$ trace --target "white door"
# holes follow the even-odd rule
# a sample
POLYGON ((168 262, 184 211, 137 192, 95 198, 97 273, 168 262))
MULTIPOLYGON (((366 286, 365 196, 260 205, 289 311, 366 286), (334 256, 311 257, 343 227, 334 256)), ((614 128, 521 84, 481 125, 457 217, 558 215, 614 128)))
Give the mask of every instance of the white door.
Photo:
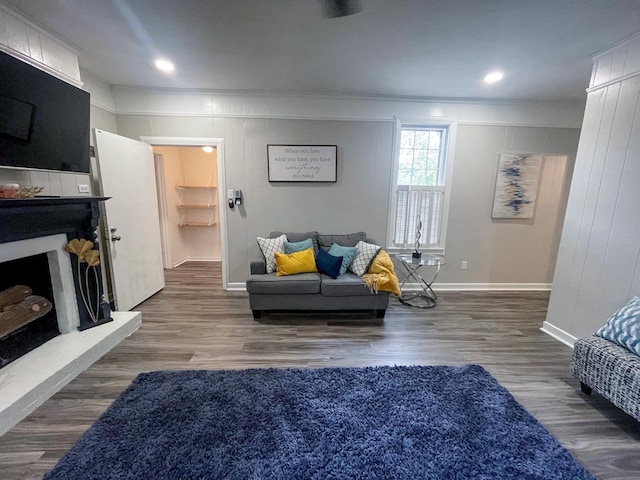
POLYGON ((110 268, 114 301, 116 310, 128 311, 164 287, 164 275, 158 214, 154 160, 151 148, 148 144, 99 130, 94 128, 93 134, 101 195, 112 198, 104 202, 106 215, 103 220, 107 230, 109 250, 106 254, 110 268))

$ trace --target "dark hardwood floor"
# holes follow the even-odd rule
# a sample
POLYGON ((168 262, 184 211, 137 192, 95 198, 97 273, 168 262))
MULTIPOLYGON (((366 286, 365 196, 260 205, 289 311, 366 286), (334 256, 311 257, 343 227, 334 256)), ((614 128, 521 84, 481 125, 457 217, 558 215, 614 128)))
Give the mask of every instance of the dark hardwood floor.
POLYGON ((112 402, 138 373, 153 370, 193 369, 238 369, 260 367, 308 367, 386 365, 480 364, 493 374, 569 451, 599 479, 640 479, 640 424, 597 395, 585 396, 567 372, 572 350, 538 330, 545 317, 549 294, 536 292, 519 293, 443 292, 437 307, 431 310, 412 309, 392 300, 384 322, 366 315, 330 315, 275 314, 253 321, 246 293, 222 291, 219 264, 190 263, 166 272, 166 288, 137 308, 143 312, 143 324, 139 331, 119 345, 0 439, 0 480, 41 478, 112 402))

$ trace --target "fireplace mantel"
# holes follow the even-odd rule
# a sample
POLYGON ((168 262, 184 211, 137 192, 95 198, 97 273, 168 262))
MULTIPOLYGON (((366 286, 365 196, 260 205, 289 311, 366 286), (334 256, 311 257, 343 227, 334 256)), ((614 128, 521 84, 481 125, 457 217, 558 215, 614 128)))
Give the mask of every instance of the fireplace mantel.
POLYGON ((109 197, 63 197, 16 199, 0 199, 0 243, 4 243, 14 241, 61 233, 65 233, 69 239, 76 238, 86 238, 95 242, 95 230, 98 226, 99 210, 99 201, 106 201, 109 197))

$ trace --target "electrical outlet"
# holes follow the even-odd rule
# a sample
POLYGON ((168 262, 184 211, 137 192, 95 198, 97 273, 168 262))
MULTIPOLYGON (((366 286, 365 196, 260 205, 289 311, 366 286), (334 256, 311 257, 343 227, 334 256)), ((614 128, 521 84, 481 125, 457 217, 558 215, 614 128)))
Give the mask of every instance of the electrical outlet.
POLYGON ((78 192, 81 193, 90 193, 90 190, 89 185, 83 184, 79 184, 78 187, 78 192))
POLYGON ((461 270, 467 270, 467 261, 465 260, 461 262, 461 270))

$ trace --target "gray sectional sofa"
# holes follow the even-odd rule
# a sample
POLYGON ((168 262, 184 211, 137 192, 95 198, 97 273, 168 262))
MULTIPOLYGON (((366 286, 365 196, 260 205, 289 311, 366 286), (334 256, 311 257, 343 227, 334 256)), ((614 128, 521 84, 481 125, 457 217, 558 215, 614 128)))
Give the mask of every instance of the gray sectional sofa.
MULTIPOLYGON (((305 273, 279 277, 274 273, 266 274, 265 258, 250 262, 250 275, 246 282, 250 305, 255 319, 260 318, 263 312, 300 310, 301 311, 375 311, 377 318, 384 318, 390 295, 385 291, 373 295, 364 284, 361 278, 349 271, 335 279, 320 273, 305 273)), ((275 238, 285 233, 289 242, 298 242, 311 237, 315 253, 320 248, 327 250, 335 243, 344 246, 355 246, 360 240, 375 244, 374 240, 367 237, 364 232, 344 235, 324 235, 313 231, 304 233, 271 232, 270 237, 275 238)))

